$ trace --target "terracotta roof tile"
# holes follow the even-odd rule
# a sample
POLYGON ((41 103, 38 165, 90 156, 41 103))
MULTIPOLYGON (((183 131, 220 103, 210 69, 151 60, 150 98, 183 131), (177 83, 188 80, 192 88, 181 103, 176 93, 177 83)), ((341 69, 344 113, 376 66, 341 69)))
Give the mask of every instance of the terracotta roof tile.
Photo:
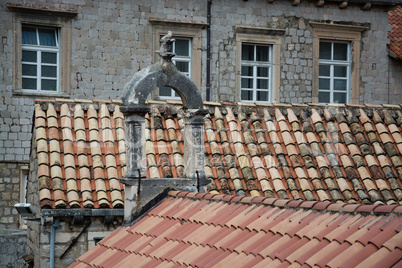
MULTIPOLYGON (((233 194, 241 196, 265 196, 271 198, 284 198, 292 200, 314 200, 366 204, 380 202, 391 204, 402 202, 402 160, 400 154, 402 146, 400 125, 389 110, 400 112, 401 107, 360 107, 358 111, 353 107, 343 107, 342 114, 332 107, 287 105, 274 107, 258 105, 240 108, 229 104, 222 106, 213 105, 205 119, 205 143, 206 149, 205 174, 213 181, 208 187, 210 192, 216 194, 233 194)), ((119 207, 123 205, 124 191, 117 179, 125 175, 126 165, 124 118, 117 103, 94 102, 86 103, 72 101, 67 104, 58 102, 38 102, 35 106, 35 128, 40 189, 48 189, 39 200, 47 200, 55 188, 64 192, 64 196, 59 194, 58 206, 101 207, 119 207), (61 183, 68 174, 69 185, 61 183), (90 184, 93 175, 97 175, 96 183, 90 184), (72 170, 67 168, 75 166, 75 178, 72 170)), ((153 112, 146 115, 146 157, 148 165, 147 177, 153 178, 174 176, 183 177, 184 166, 182 133, 184 125, 184 116, 181 106, 153 103, 153 112)), ((56 200, 50 200, 54 208, 56 200)))
MULTIPOLYGON (((214 199, 205 199, 208 195, 199 195, 199 199, 188 198, 187 193, 171 192, 171 197, 167 198, 143 218, 129 227, 122 227, 103 240, 93 249, 76 260, 72 267, 82 264, 88 264, 98 266, 106 265, 110 267, 132 263, 147 265, 165 264, 169 266, 174 265, 209 266, 224 265, 237 266, 241 264, 254 266, 273 264, 280 266, 314 265, 325 266, 348 264, 361 265, 380 260, 382 264, 395 264, 398 252, 400 258, 400 217, 393 213, 380 216, 359 214, 339 213, 334 205, 323 203, 322 212, 316 212, 302 208, 267 206, 253 198, 250 203, 232 203, 227 195, 214 199), (203 221, 203 211, 209 213, 219 208, 218 215, 203 221), (198 220, 191 220, 191 215, 200 215, 198 220), (332 206, 332 213, 324 210, 332 206)), ((364 213, 377 210, 380 206, 363 206, 364 213)))

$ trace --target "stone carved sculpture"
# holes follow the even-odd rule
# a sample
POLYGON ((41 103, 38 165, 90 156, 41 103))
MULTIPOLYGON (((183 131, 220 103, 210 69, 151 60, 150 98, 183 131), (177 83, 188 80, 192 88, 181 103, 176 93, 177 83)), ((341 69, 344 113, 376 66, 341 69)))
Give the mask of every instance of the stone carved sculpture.
POLYGON ((124 87, 122 99, 126 106, 144 106, 148 96, 155 88, 165 86, 170 87, 176 91, 181 98, 185 109, 190 109, 199 110, 203 108, 202 98, 200 92, 194 82, 189 77, 177 70, 176 66, 172 63, 171 59, 175 55, 172 50, 174 39, 172 39, 172 34, 169 30, 168 34, 162 37, 160 49, 156 51, 161 58, 160 61, 136 73, 128 84, 124 87))

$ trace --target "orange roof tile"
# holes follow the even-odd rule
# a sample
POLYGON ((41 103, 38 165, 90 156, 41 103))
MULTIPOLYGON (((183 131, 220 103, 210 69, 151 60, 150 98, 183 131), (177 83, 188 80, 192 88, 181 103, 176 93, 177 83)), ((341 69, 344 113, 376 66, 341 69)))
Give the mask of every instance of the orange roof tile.
MULTIPOLYGON (((355 204, 400 204, 402 200, 402 159, 401 154, 402 106, 383 107, 321 106, 312 104, 306 107, 297 105, 275 106, 256 105, 252 106, 222 104, 221 106, 204 106, 210 110, 205 117, 205 175, 213 181, 208 186, 209 193, 245 196, 255 196, 296 200, 342 202, 355 204)), ((117 103, 79 102, 45 102, 37 101, 35 109, 35 145, 37 149, 40 201, 43 206, 58 207, 113 208, 122 207, 124 200, 124 188, 117 180, 125 175, 127 163, 125 149, 124 118, 117 103)), ((184 168, 183 147, 184 112, 181 106, 157 103, 152 105, 152 112, 145 116, 146 157, 148 166, 147 178, 173 177, 182 177, 184 168)))
POLYGON ((400 59, 402 59, 402 6, 398 6, 397 8, 388 12, 389 20, 389 24, 393 26, 391 32, 389 32, 388 36, 390 40, 390 44, 388 46, 391 51, 400 59))
MULTIPOLYGON (((155 263, 164 266, 208 267, 217 266, 248 266, 263 267, 267 265, 284 266, 351 266, 382 265, 389 268, 400 261, 400 233, 402 221, 399 212, 391 212, 402 205, 392 206, 387 205, 367 206, 367 211, 361 214, 356 208, 349 213, 342 212, 342 207, 338 206, 339 211, 328 211, 324 209, 331 203, 315 202, 315 206, 324 208, 321 212, 299 207, 277 207, 273 205, 265 205, 263 201, 269 198, 260 198, 255 201, 238 203, 231 201, 227 202, 228 195, 212 195, 198 194, 192 197, 186 197, 187 193, 174 191, 169 193, 168 197, 141 219, 129 227, 122 227, 98 243, 96 247, 77 259, 70 267, 79 267, 85 264, 89 267, 119 267, 124 264, 135 263, 137 267, 148 267, 155 263), (218 214, 207 221, 201 216, 220 207, 218 214), (389 212, 375 212, 377 207, 383 207, 382 211, 393 209, 389 212), (159 232, 157 226, 164 229, 164 235, 159 232), (197 215, 196 220, 184 215, 197 215)), ((237 199, 232 196, 231 200, 237 199)))

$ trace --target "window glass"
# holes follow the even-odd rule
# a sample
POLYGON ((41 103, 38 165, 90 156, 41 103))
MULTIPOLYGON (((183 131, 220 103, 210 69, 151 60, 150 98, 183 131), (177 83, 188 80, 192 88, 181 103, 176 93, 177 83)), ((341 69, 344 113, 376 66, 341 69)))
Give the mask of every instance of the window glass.
POLYGON ((241 82, 242 88, 253 88, 253 79, 243 78, 242 78, 241 82))
POLYGON ((330 79, 328 79, 320 78, 319 81, 319 89, 330 89, 330 79))
POLYGON ((266 79, 257 79, 257 88, 260 89, 268 89, 268 80, 266 79))
POLYGON ((322 59, 331 59, 331 43, 325 42, 320 42, 319 47, 319 58, 322 59))
POLYGON ((40 29, 38 30, 39 34, 40 45, 47 46, 56 46, 56 33, 54 29, 40 29))
POLYGON ((189 56, 189 40, 181 39, 177 39, 175 42, 175 51, 174 51, 176 55, 181 56, 189 56))
POLYGON ((347 77, 347 67, 345 66, 334 66, 334 76, 337 77, 347 77))
POLYGON ((24 27, 22 29, 22 44, 37 45, 37 41, 36 28, 32 28, 24 27))
POLYGON ((56 91, 57 89, 57 82, 56 80, 42 79, 41 84, 41 88, 42 90, 51 91, 56 91))
POLYGON ((319 92, 319 96, 318 96, 320 104, 321 103, 329 103, 330 101, 330 92, 319 92))
POLYGON ((253 91, 246 90, 242 90, 241 93, 241 99, 244 100, 251 100, 249 101, 253 100, 253 91))
POLYGON ((268 77, 269 72, 269 68, 267 67, 257 67, 257 76, 260 77, 268 77))
POLYGON ((47 63, 56 64, 57 62, 57 53, 44 52, 43 51, 41 55, 42 57, 42 61, 43 63, 47 63))
POLYGON ((242 60, 249 61, 253 61, 254 59, 254 46, 250 45, 242 45, 242 57, 241 55, 242 60))
POLYGON ((54 77, 54 79, 57 75, 57 67, 55 66, 42 66, 42 76, 47 77, 54 77))
POLYGON ((23 75, 32 76, 36 76, 37 72, 37 67, 38 66, 34 65, 23 64, 22 67, 22 73, 23 75))
POLYGON ((36 79, 28 78, 22 78, 22 88, 25 89, 29 89, 36 90, 37 88, 37 84, 36 79))
POLYGON ((179 71, 187 73, 189 72, 189 62, 184 62, 176 61, 176 66, 179 71))
POLYGON ((253 67, 251 66, 242 66, 241 68, 241 72, 242 76, 253 76, 253 67))
POLYGON ((348 44, 344 43, 334 43, 334 60, 339 60, 346 61, 348 57, 347 58, 348 50, 348 44))
POLYGON ((256 53, 257 61, 268 61, 269 57, 269 53, 268 46, 256 46, 256 53))
POLYGON ((257 91, 257 101, 268 101, 268 92, 266 91, 257 91))
POLYGON ((330 65, 324 65, 320 64, 319 67, 319 76, 330 76, 330 65))
POLYGON ((347 94, 345 93, 334 93, 334 103, 346 103, 347 94))
POLYGON ((22 61, 25 62, 37 62, 37 52, 35 51, 29 51, 23 50, 22 53, 22 61))
POLYGON ((334 90, 339 90, 346 91, 347 87, 346 89, 346 80, 334 79, 334 90))

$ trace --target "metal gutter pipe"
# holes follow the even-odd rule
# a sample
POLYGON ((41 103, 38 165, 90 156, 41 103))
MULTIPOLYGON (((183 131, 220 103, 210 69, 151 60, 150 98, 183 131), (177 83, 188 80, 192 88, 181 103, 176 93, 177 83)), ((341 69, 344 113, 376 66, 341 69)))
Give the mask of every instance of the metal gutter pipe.
POLYGON ((51 225, 50 243, 50 268, 54 268, 54 264, 55 246, 55 229, 59 227, 60 225, 60 221, 58 218, 53 225, 51 225))
POLYGON ((210 41, 211 22, 211 9, 212 1, 210 0, 208 0, 207 5, 207 64, 206 69, 207 67, 206 76, 206 101, 210 101, 210 56, 211 52, 210 50, 211 44, 210 46, 211 40, 210 41))

